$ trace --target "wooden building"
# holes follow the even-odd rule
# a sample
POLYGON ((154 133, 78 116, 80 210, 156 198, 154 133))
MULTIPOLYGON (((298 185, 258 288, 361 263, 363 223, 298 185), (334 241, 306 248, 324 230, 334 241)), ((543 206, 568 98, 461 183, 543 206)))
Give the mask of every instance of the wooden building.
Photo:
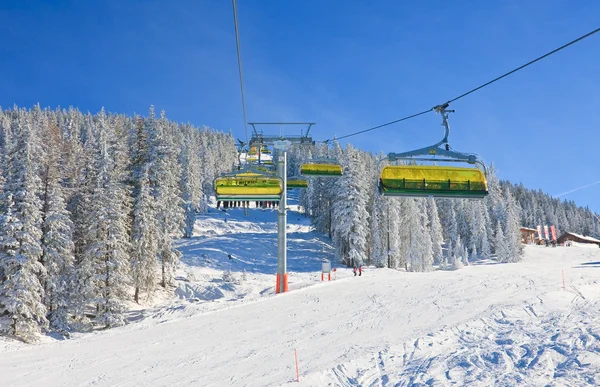
POLYGON ((537 230, 532 228, 522 227, 520 228, 521 236, 521 243, 528 244, 533 244, 535 241, 535 234, 537 230))
POLYGON ((569 242, 573 242, 585 244, 594 244, 600 247, 600 240, 595 238, 574 233, 570 232, 565 232, 558 238, 557 242, 560 244, 569 244, 569 242))

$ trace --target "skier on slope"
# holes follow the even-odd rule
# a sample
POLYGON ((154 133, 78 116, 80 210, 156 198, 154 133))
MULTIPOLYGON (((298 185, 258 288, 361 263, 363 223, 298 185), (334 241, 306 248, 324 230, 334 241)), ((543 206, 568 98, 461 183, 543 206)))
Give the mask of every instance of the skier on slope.
POLYGON ((356 264, 353 268, 354 277, 355 276, 357 275, 357 269, 356 264))
POLYGON ((358 271, 360 277, 362 274, 362 266, 360 265, 358 267, 358 271))

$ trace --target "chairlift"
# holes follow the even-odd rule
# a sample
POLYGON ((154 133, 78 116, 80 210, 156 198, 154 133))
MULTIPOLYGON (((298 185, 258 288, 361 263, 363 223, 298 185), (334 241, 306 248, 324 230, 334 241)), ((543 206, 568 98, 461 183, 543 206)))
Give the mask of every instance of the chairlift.
POLYGON ((380 175, 379 190, 383 196, 423 197, 446 198, 457 198, 480 199, 485 197, 488 193, 486 175, 487 171, 484 163, 474 154, 463 153, 451 150, 448 144, 449 127, 448 120, 448 114, 454 110, 445 110, 450 105, 446 103, 435 108, 442 116, 445 133, 444 138, 439 142, 431 146, 407 152, 389 154, 387 160, 394 162, 400 160, 439 162, 460 162, 477 165, 482 168, 474 168, 428 165, 390 165, 383 168, 380 175))
POLYGON ((343 170, 342 165, 333 160, 317 159, 306 162, 301 165, 301 175, 307 176, 326 177, 338 177, 343 175, 343 170))
POLYGON ((279 201, 283 191, 283 180, 279 177, 273 174, 252 168, 245 168, 244 170, 223 175, 216 178, 214 182, 216 199, 219 201, 242 201, 246 200, 259 201, 279 201))
POLYGON ((308 188, 308 184, 309 184, 307 180, 299 177, 289 177, 286 182, 287 184, 287 189, 300 188, 308 188))
POLYGON ((273 174, 275 173, 274 166, 272 165, 268 165, 261 164, 253 166, 253 168, 259 171, 269 174, 273 174))
POLYGON ((446 198, 467 198, 476 199, 483 198, 488 194, 485 174, 478 168, 455 167, 445 166, 412 165, 402 165, 398 166, 385 166, 380 174, 379 191, 385 196, 431 197, 446 198))

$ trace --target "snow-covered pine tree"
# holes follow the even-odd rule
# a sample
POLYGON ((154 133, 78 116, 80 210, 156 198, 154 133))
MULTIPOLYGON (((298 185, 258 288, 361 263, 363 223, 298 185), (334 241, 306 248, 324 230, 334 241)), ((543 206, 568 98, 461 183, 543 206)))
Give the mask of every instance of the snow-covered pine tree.
POLYGON ((479 257, 489 258, 490 253, 487 230, 486 213, 485 207, 481 201, 476 201, 469 206, 470 216, 470 233, 471 235, 469 247, 472 256, 476 257, 481 256, 479 257))
POLYGON ((420 257, 418 270, 423 272, 432 270, 434 261, 434 249, 432 239, 432 231, 427 210, 427 203, 425 199, 418 199, 416 201, 419 214, 419 237, 420 241, 418 242, 421 246, 422 253, 420 257))
POLYGON ((434 261, 435 263, 440 264, 443 257, 442 245, 443 243, 443 237, 442 228, 438 214, 438 210, 436 202, 434 198, 427 198, 426 204, 429 226, 430 235, 431 235, 432 250, 434 261))
POLYGON ((39 279, 45 275, 44 267, 39 261, 42 254, 42 248, 40 244, 42 233, 41 227, 42 219, 40 195, 41 189, 41 181, 37 173, 39 167, 34 160, 40 160, 41 149, 38 138, 32 128, 26 112, 19 111, 14 114, 13 139, 10 144, 7 159, 7 174, 3 194, 3 207, 6 211, 0 226, 0 271, 2 278, 0 285, 0 331, 9 336, 16 337, 28 342, 37 340, 43 328, 47 328, 46 309, 41 301, 45 291, 39 279))
POLYGON ((87 330, 92 326, 87 313, 88 305, 93 304, 97 294, 95 285, 94 258, 85 252, 90 242, 88 230, 90 223, 94 220, 91 206, 92 202, 92 196, 98 181, 98 172, 96 168, 96 160, 99 146, 97 139, 95 122, 88 119, 84 120, 80 113, 70 110, 69 115, 70 126, 75 139, 72 149, 78 152, 78 157, 73 158, 70 168, 72 172, 72 177, 67 188, 72 193, 66 208, 71 212, 71 218, 73 222, 73 234, 75 265, 74 265, 71 296, 71 307, 73 311, 75 330, 87 330))
POLYGON ((490 224, 487 228, 491 228, 497 224, 498 220, 504 223, 505 209, 503 201, 502 189, 498 178, 496 175, 496 170, 493 164, 488 168, 487 176, 486 174, 488 185, 488 194, 484 200, 488 209, 490 224))
POLYGON ((51 328, 63 333, 67 332, 70 327, 69 317, 74 263, 72 233, 73 225, 63 197, 62 190, 58 182, 51 182, 47 188, 48 197, 43 228, 43 260, 47 273, 45 303, 49 313, 48 318, 51 328))
POLYGON ((457 257, 456 252, 459 251, 459 246, 462 250, 462 245, 459 240, 460 236, 458 232, 458 226, 456 220, 456 215, 454 210, 454 206, 450 202, 449 208, 447 221, 448 221, 447 227, 448 241, 451 243, 448 243, 447 250, 448 264, 453 265, 457 257))
POLYGON ((359 151, 348 145, 344 160, 344 174, 339 180, 338 188, 333 207, 334 240, 340 254, 342 263, 350 266, 355 265, 362 265, 366 259, 367 255, 366 237, 368 232, 368 221, 369 215, 365 208, 368 200, 368 181, 364 169, 364 165, 360 159, 359 151))
POLYGON ((48 136, 46 141, 47 153, 44 177, 42 241, 43 252, 41 261, 45 267, 47 275, 44 283, 45 291, 44 303, 48 311, 48 318, 51 328, 64 334, 68 332, 70 328, 69 316, 72 286, 74 258, 73 227, 69 211, 67 211, 62 187, 60 183, 61 178, 59 166, 60 148, 60 133, 56 125, 52 125, 47 132, 48 136))
POLYGON ((387 204, 387 223, 384 227, 386 226, 388 258, 388 267, 396 269, 406 268, 406 256, 404 252, 404 248, 407 244, 409 235, 406 233, 406 229, 404 226, 403 207, 405 199, 387 197, 385 200, 387 204))
POLYGON ((464 259, 463 255, 465 250, 460 236, 459 234, 454 244, 454 249, 452 257, 453 259, 452 264, 455 269, 459 269, 463 267, 463 259, 464 259))
POLYGON ((497 223, 495 238, 495 250, 498 262, 509 262, 511 252, 510 252, 509 248, 506 243, 506 238, 504 234, 502 225, 500 220, 498 220, 497 223))
POLYGON ((130 272, 129 256, 130 247, 128 218, 129 214, 129 193, 123 182, 125 178, 125 171, 123 166, 114 161, 120 158, 118 152, 122 151, 118 143, 113 127, 109 124, 106 116, 101 112, 98 118, 98 142, 99 148, 96 154, 95 168, 97 172, 97 176, 91 199, 89 212, 91 221, 87 225, 87 232, 86 239, 88 243, 84 251, 84 260, 91 263, 93 284, 92 290, 96 309, 95 323, 108 327, 118 326, 125 324, 124 315, 126 308, 124 303, 129 297, 130 272))
POLYGON ((201 169, 198 157, 198 153, 196 141, 192 127, 184 126, 183 134, 184 138, 181 145, 181 152, 179 158, 179 162, 182 168, 180 187, 183 202, 182 206, 184 211, 184 217, 185 221, 184 234, 184 238, 191 238, 195 221, 196 213, 199 208, 200 200, 202 193, 201 169))
POLYGON ((148 176, 148 166, 146 166, 139 177, 137 195, 134 199, 133 218, 131 241, 132 245, 131 258, 131 272, 133 283, 135 289, 134 296, 134 300, 139 303, 140 292, 145 292, 149 298, 152 296, 158 283, 157 279, 159 265, 158 260, 158 242, 159 238, 156 220, 156 210, 153 198, 151 194, 150 184, 148 176))
POLYGON ((386 198, 376 194, 374 198, 371 214, 372 256, 373 263, 378 267, 388 267, 387 246, 386 244, 388 231, 386 227, 388 219, 386 198))
MULTIPOLYGON (((471 241, 471 229, 470 224, 472 220, 470 218, 470 213, 471 201, 466 200, 462 199, 453 199, 452 202, 454 210, 457 226, 457 230, 458 234, 461 238, 461 242, 463 246, 470 246, 472 242, 471 241)), ((462 251, 460 255, 462 256, 462 251)))
POLYGON ((178 153, 173 140, 173 128, 167 120, 163 110, 160 118, 157 122, 155 136, 149 135, 150 145, 149 149, 151 166, 149 171, 151 186, 154 190, 153 195, 157 201, 157 214, 159 233, 159 252, 161 260, 161 286, 165 287, 171 282, 175 270, 179 262, 179 253, 173 248, 173 238, 182 236, 184 225, 184 215, 179 184, 181 177, 181 166, 177 163, 178 153))
POLYGON ((516 262, 522 260, 523 251, 523 247, 521 244, 520 221, 521 217, 520 214, 520 210, 512 194, 509 186, 506 186, 504 190, 504 195, 506 206, 505 231, 505 236, 507 252, 507 262, 516 262))
MULTIPOLYGON (((173 259, 172 248, 171 223, 168 212, 171 207, 169 200, 174 200, 171 183, 176 183, 173 174, 172 176, 171 161, 175 156, 174 151, 169 145, 167 130, 167 124, 164 119, 158 120, 156 118, 153 105, 151 105, 149 115, 145 120, 145 130, 148 140, 148 173, 151 191, 156 207, 157 218, 159 253, 161 264, 161 284, 164 288, 170 282, 172 270, 176 264, 173 259)), ((181 199, 175 199, 178 209, 174 215, 175 217, 180 210, 179 204, 181 199)))
POLYGON ((401 226, 401 250, 404 256, 407 270, 412 271, 419 271, 430 270, 433 262, 433 253, 431 241, 431 237, 427 228, 427 213, 423 206, 423 199, 402 198, 401 201, 402 215, 401 226))

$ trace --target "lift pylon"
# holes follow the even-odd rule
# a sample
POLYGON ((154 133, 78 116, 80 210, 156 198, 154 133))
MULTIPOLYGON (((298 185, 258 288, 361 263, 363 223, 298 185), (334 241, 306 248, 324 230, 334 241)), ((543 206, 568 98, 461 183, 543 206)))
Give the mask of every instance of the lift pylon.
MULTIPOLYGON (((312 122, 256 122, 248 124, 253 127, 253 133, 249 143, 249 147, 255 147, 260 150, 267 146, 273 146, 277 157, 277 174, 283 183, 278 210, 278 268, 276 278, 276 293, 288 292, 287 259, 287 237, 286 233, 287 215, 287 197, 286 193, 287 185, 287 152, 292 145, 305 145, 314 146, 314 142, 310 134, 310 129, 316 123, 312 122), (262 131, 258 132, 256 125, 267 125, 271 126, 275 125, 281 127, 289 125, 295 125, 308 126, 307 130, 299 135, 285 135, 281 132, 280 135, 265 135, 262 131)), ((259 157, 262 152, 258 152, 259 157)))

